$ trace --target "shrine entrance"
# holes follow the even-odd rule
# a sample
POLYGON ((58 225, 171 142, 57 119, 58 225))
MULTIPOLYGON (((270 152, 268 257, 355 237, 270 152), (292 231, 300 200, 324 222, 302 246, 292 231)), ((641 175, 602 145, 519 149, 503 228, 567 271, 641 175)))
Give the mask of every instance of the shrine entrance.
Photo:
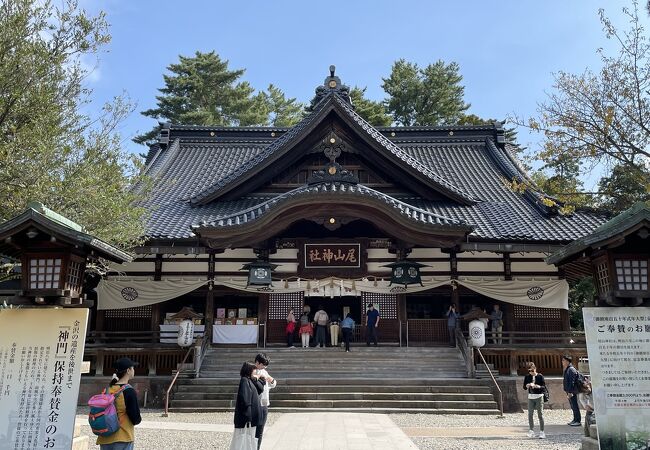
MULTIPOLYGON (((286 343, 285 327, 286 323, 286 316, 290 308, 294 309, 296 320, 300 317, 304 306, 309 306, 309 317, 311 322, 320 305, 332 318, 335 313, 342 321, 344 312, 349 312, 356 323, 353 342, 365 342, 366 331, 365 322, 365 315, 368 303, 372 303, 380 313, 380 322, 378 333, 380 344, 399 345, 400 341, 400 330, 398 312, 398 296, 394 294, 382 294, 362 292, 360 296, 336 296, 332 297, 314 296, 304 296, 302 292, 297 293, 273 293, 268 296, 267 345, 282 345, 286 343)), ((295 341, 299 343, 297 335, 295 341)))

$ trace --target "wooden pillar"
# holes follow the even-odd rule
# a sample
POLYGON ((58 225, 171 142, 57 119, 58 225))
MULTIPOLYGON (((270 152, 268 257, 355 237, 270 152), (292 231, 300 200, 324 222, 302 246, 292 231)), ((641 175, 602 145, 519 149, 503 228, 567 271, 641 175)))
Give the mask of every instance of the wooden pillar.
POLYGON ((208 290, 206 295, 205 318, 205 330, 204 339, 208 339, 211 345, 214 326, 214 299, 213 282, 215 274, 215 251, 209 251, 208 256, 208 290))
POLYGON ((205 322, 205 332, 204 339, 208 339, 208 342, 212 343, 213 330, 214 322, 214 292, 211 284, 209 284, 208 290, 206 295, 205 316, 204 314, 205 322))
POLYGON ((105 314, 105 310, 97 310, 96 312, 95 327, 95 331, 103 331, 104 329, 105 314))
POLYGON ((503 255, 504 275, 504 279, 507 280, 512 280, 511 264, 511 260, 510 253, 504 253, 503 255))
POLYGON ((400 339, 403 345, 405 346, 407 342, 407 330, 406 326, 408 317, 407 318, 406 295, 404 294, 397 294, 397 315, 399 322, 401 325, 401 337, 400 339))
MULTIPOLYGON (((151 327, 151 331, 155 332, 159 330, 160 320, 161 316, 160 307, 160 303, 159 303, 152 305, 151 327)), ((154 333, 152 336, 152 342, 155 343, 156 341, 156 336, 154 333)))
POLYGON ((155 256, 154 269, 154 281, 161 281, 162 277, 163 254, 156 254, 155 256))
POLYGON ((258 296, 258 323, 265 325, 258 327, 260 334, 258 337, 258 345, 263 347, 264 343, 264 332, 268 336, 269 331, 268 329, 268 312, 269 294, 261 293, 258 296))

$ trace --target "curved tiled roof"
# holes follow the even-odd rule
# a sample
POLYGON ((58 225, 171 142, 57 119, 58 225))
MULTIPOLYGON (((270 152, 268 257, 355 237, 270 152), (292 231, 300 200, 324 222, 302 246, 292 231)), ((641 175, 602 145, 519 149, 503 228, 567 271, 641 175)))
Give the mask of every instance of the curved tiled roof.
POLYGON ((381 202, 400 215, 421 225, 430 226, 437 228, 460 228, 470 231, 471 227, 459 220, 453 219, 421 209, 378 191, 362 185, 337 182, 324 182, 316 184, 305 185, 272 198, 233 214, 221 217, 215 220, 193 224, 193 228, 210 227, 223 227, 238 226, 255 221, 288 201, 306 197, 315 201, 324 196, 334 196, 338 198, 353 197, 363 197, 381 202))
POLYGON ((396 145, 379 132, 355 112, 352 106, 333 92, 327 94, 325 98, 319 103, 309 115, 267 147, 254 158, 243 164, 208 188, 192 196, 191 200, 192 204, 203 204, 218 197, 219 192, 236 181, 240 180, 244 177, 253 175, 256 169, 273 157, 281 154, 302 139, 305 130, 317 123, 332 109, 338 110, 342 115, 347 117, 356 125, 358 130, 364 133, 378 145, 394 156, 405 165, 414 169, 429 179, 432 184, 439 187, 443 192, 447 192, 467 203, 474 203, 478 200, 455 186, 432 170, 406 154, 396 145))

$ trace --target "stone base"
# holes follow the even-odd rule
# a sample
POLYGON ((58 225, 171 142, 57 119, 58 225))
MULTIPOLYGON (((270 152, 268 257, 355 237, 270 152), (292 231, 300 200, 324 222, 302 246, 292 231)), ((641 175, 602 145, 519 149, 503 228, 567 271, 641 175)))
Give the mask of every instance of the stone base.
POLYGON ((88 436, 81 436, 81 428, 79 424, 75 424, 73 437, 73 441, 72 445, 71 450, 88 450, 89 448, 90 441, 88 436))

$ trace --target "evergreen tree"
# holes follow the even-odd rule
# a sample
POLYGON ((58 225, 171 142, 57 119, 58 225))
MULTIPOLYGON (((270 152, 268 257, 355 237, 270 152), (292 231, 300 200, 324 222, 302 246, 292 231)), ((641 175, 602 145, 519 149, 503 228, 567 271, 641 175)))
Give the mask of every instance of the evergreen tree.
POLYGON ((460 84, 462 80, 458 64, 454 62, 447 64, 440 60, 421 69, 417 64, 400 59, 393 64, 390 76, 383 79, 383 88, 388 95, 386 102, 387 110, 392 116, 395 123, 406 126, 431 126, 451 124, 456 124, 470 105, 464 102, 464 87, 460 84))
POLYGON ((631 207, 637 202, 641 201, 650 202, 650 171, 644 167, 640 167, 640 171, 632 171, 621 164, 614 167, 609 175, 602 178, 599 182, 600 205, 603 209, 615 213, 619 213, 631 207))
POLYGON ((268 116, 267 120, 269 125, 276 127, 290 127, 294 125, 302 119, 305 105, 299 102, 294 98, 287 99, 282 90, 272 84, 270 84, 267 90, 264 94, 264 100, 267 106, 268 112, 268 116))
POLYGON ((356 112, 369 123, 374 126, 390 126, 392 122, 391 116, 387 114, 384 105, 380 102, 373 101, 365 98, 366 87, 362 88, 355 86, 350 92, 350 97, 356 112))
MULTIPOLYGON (((179 56, 179 62, 168 66, 169 74, 163 75, 165 86, 159 89, 161 95, 157 96, 157 107, 141 112, 145 116, 182 125, 227 126, 267 125, 269 108, 266 95, 262 93, 254 94, 255 90, 248 82, 240 81, 245 69, 231 70, 227 67, 229 63, 213 51, 206 53, 197 51, 193 57, 179 56)), ((160 128, 156 127, 149 132, 136 137, 134 141, 138 143, 146 143, 152 141, 157 135, 160 128)))
POLYGON ((90 117, 81 112, 89 101, 91 92, 82 82, 87 75, 79 58, 95 55, 110 39, 104 13, 93 18, 78 8, 77 0, 50 1, 38 0, 13 0, 0 3, 0 200, 0 222, 23 211, 29 201, 40 201, 50 208, 85 226, 89 232, 118 245, 129 246, 144 234, 142 208, 134 206, 134 202, 141 199, 144 191, 129 190, 138 180, 138 161, 131 159, 122 149, 119 135, 115 131, 132 108, 123 98, 106 105, 100 117, 90 117))

